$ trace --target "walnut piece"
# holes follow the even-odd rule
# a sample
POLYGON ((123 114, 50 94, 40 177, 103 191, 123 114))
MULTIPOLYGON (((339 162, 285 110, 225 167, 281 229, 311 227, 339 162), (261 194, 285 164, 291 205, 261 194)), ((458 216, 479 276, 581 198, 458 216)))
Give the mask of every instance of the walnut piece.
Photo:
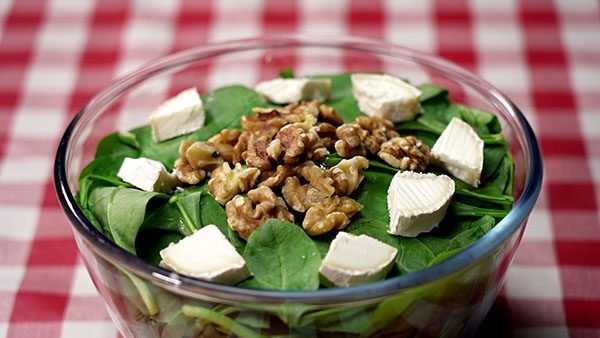
POLYGON ((336 134, 339 139, 335 144, 336 152, 342 157, 346 158, 356 156, 366 156, 367 152, 371 154, 377 154, 380 150, 381 144, 394 137, 398 137, 399 135, 394 128, 394 124, 389 120, 380 116, 359 116, 353 122, 341 125, 336 129, 336 134))
POLYGON ((260 173, 259 169, 251 167, 247 168, 243 168, 241 164, 237 163, 233 169, 230 166, 226 161, 222 166, 214 170, 211 174, 211 178, 208 183, 209 190, 218 203, 223 205, 236 195, 236 194, 250 190, 255 185, 260 173))
POLYGON ((335 149, 339 156, 345 158, 357 156, 366 156, 367 152, 365 147, 363 143, 364 131, 358 126, 351 124, 343 124, 336 129, 336 135, 338 139, 335 143, 335 149))
POLYGON ((342 119, 333 108, 327 105, 321 103, 317 100, 310 101, 303 101, 299 103, 291 103, 284 108, 295 114, 307 113, 315 117, 320 121, 329 123, 336 126, 342 124, 342 119))
POLYGON ((179 149, 179 158, 174 162, 175 173, 177 177, 181 182, 189 184, 197 184, 203 180, 206 176, 206 170, 196 167, 189 162, 187 156, 187 152, 193 143, 193 142, 189 140, 185 140, 180 143, 179 149))
POLYGON ((317 125, 317 118, 309 113, 297 114, 290 113, 281 116, 288 121, 291 125, 295 127, 300 128, 305 132, 309 130, 313 126, 317 125))
POLYGON ((377 154, 379 151, 382 144, 392 138, 399 136, 394 127, 394 124, 389 119, 379 116, 358 116, 353 123, 365 131, 363 138, 364 145, 371 154, 377 154))
POLYGON ((394 167, 402 170, 425 171, 431 160, 430 148, 414 136, 407 136, 405 137, 395 137, 382 144, 381 149, 378 154, 379 157, 387 163, 394 167))
POLYGON ((275 138, 270 145, 276 147, 278 151, 271 151, 270 156, 277 161, 282 157, 284 164, 290 164, 297 163, 305 152, 308 139, 306 132, 303 129, 292 124, 293 125, 287 125, 279 130, 275 138))
POLYGON ((261 170, 267 170, 271 169, 272 165, 271 160, 267 152, 267 149, 271 141, 271 137, 267 135, 261 134, 251 134, 247 143, 247 149, 241 155, 242 159, 245 161, 248 166, 259 168, 261 170))
POLYGON ((315 132, 319 138, 321 145, 331 151, 334 150, 334 145, 337 140, 336 130, 335 126, 329 123, 324 122, 317 125, 310 129, 315 132))
POLYGON ((336 195, 349 195, 357 189, 364 177, 363 171, 369 167, 369 161, 364 157, 360 156, 356 156, 348 160, 347 158, 341 161, 336 165, 330 169, 333 180, 333 184, 336 190, 336 195))
POLYGON ((307 161, 298 169, 299 175, 309 183, 302 184, 297 176, 291 176, 286 179, 281 191, 285 200, 292 209, 299 212, 304 212, 314 205, 333 195, 335 192, 333 185, 333 180, 327 171, 318 167, 314 163, 307 161))
POLYGON ((212 171, 221 165, 224 161, 219 152, 219 147, 215 144, 211 142, 194 142, 190 144, 188 140, 185 140, 180 146, 180 156, 182 153, 181 148, 185 147, 185 158, 192 167, 196 169, 202 169, 208 171, 212 171))
POLYGON ((364 208, 361 204, 348 197, 342 197, 334 196, 325 199, 319 203, 311 207, 307 212, 302 225, 306 232, 311 236, 317 236, 328 232, 334 229, 338 230, 342 230, 349 224, 351 217, 364 208))
POLYGON ((285 203, 282 198, 276 196, 275 194, 269 187, 261 186, 248 192, 247 197, 237 195, 225 205, 228 225, 231 229, 239 234, 246 241, 252 232, 268 219, 275 218, 294 223, 294 217, 292 213, 288 211, 285 203))
POLYGON ((251 133, 255 133, 267 136, 271 138, 276 134, 279 129, 288 123, 286 120, 281 117, 281 110, 273 108, 262 108, 256 107, 251 110, 255 113, 252 115, 246 115, 241 118, 240 122, 243 130, 251 133))
POLYGON ((209 142, 223 144, 227 144, 231 146, 235 146, 238 142, 238 140, 241 134, 241 131, 237 129, 223 129, 220 133, 215 135, 208 140, 209 142))
POLYGON ((271 188, 280 187, 284 184, 286 179, 291 176, 296 175, 296 170, 293 166, 289 165, 278 165, 275 171, 266 171, 262 172, 261 177, 261 183, 259 183, 259 186, 266 186, 271 188))

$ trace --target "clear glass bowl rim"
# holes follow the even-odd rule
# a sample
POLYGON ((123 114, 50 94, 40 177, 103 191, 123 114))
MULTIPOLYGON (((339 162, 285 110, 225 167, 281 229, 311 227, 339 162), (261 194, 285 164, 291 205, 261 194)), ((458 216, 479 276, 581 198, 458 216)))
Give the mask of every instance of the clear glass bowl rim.
POLYGON ((490 253, 510 237, 526 220, 534 206, 540 192, 543 173, 541 154, 533 130, 520 110, 501 92, 483 79, 455 64, 433 55, 384 42, 363 38, 296 35, 279 35, 208 44, 184 50, 152 61, 142 66, 135 71, 115 80, 103 89, 80 110, 68 126, 59 144, 55 158, 54 175, 55 188, 61 205, 74 229, 94 246, 94 251, 109 260, 113 261, 148 280, 187 295, 209 295, 233 301, 249 301, 265 303, 301 303, 324 304, 351 302, 383 297, 442 278, 471 266, 490 253), (507 216, 489 232, 470 246, 453 256, 437 264, 419 271, 364 285, 345 288, 332 288, 313 291, 287 291, 251 289, 213 283, 177 274, 146 262, 122 249, 99 233, 84 215, 75 201, 73 192, 69 188, 65 166, 71 137, 83 115, 89 110, 104 103, 106 99, 126 89, 163 70, 185 64, 191 61, 245 50, 260 50, 286 47, 314 47, 349 50, 380 54, 419 63, 467 84, 481 93, 488 93, 516 122, 525 141, 524 156, 528 160, 525 185, 521 196, 507 216))

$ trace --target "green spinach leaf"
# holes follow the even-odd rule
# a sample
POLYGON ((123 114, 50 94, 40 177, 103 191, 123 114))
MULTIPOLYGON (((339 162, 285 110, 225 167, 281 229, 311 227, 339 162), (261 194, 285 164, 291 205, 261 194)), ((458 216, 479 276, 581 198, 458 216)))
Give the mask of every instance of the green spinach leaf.
POLYGON ((327 75, 326 77, 330 78, 332 82, 332 90, 330 98, 327 102, 327 104, 334 108, 340 115, 345 123, 351 122, 358 116, 364 115, 360 110, 357 102, 352 93, 351 73, 342 73, 344 74, 332 75, 327 75))
POLYGON ((134 134, 129 132, 114 132, 100 140, 96 148, 95 158, 119 154, 134 158, 138 158, 140 151, 140 146, 134 134))
POLYGON ((247 264, 256 281, 262 288, 284 290, 317 290, 319 283, 319 268, 321 261, 320 255, 316 246, 302 228, 294 224, 272 218, 260 226, 250 236, 243 254, 247 264))
POLYGON ((151 263, 158 265, 161 262, 160 251, 168 246, 172 243, 176 243, 185 237, 178 232, 170 231, 166 231, 158 229, 146 229, 142 228, 138 234, 136 241, 136 252, 139 257, 151 263))
POLYGON ((158 193, 146 192, 131 188, 117 187, 100 187, 91 192, 89 204, 91 210, 102 225, 105 232, 110 233, 113 241, 118 245, 128 251, 134 254, 136 253, 135 244, 137 235, 146 215, 146 208, 151 199, 157 197, 166 198, 166 196, 158 193))

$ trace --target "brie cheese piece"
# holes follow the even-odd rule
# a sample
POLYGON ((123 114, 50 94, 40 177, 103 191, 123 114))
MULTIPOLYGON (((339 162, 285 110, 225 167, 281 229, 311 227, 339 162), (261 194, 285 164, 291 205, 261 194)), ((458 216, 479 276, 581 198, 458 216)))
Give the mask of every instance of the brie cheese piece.
POLYGON ((205 280, 229 284, 235 284, 251 275, 244 259, 235 249, 215 225, 209 224, 198 230, 193 234, 184 238, 175 244, 171 243, 168 247, 160 251, 160 255, 162 259, 161 265, 187 276, 193 277, 205 280))
POLYGON ((329 98, 331 91, 331 79, 291 78, 288 79, 280 78, 270 80, 261 82, 254 87, 255 91, 266 97, 270 101, 279 104, 283 104, 302 101, 303 100, 318 100, 322 102, 329 98))
POLYGON ((479 186, 481 173, 483 166, 483 153, 484 143, 470 125, 458 118, 453 118, 444 130, 432 148, 431 153, 434 159, 440 163, 450 174, 475 187, 479 186))
POLYGON ((138 188, 145 191, 167 193, 171 192, 178 183, 178 181, 175 175, 167 172, 164 166, 161 162, 142 157, 137 159, 126 157, 123 161, 117 175, 120 178, 125 182, 129 183, 138 188))
POLYGON ((164 102, 151 114, 150 119, 153 141, 158 142, 166 140, 198 130, 204 126, 205 118, 205 114, 202 102, 195 86, 181 92, 174 97, 169 99, 164 102))
POLYGON ((366 235, 355 236, 345 232, 339 232, 331 243, 330 247, 325 257, 322 262, 319 270, 322 275, 334 285, 344 287, 363 284, 384 278, 389 271, 392 265, 398 250, 391 246, 366 235))
POLYGON ((389 234, 399 235, 407 237, 414 237, 423 232, 428 232, 438 225, 445 215, 451 198, 455 190, 455 183, 451 178, 445 175, 425 174, 409 171, 397 172, 391 182, 389 187, 387 200, 390 217, 389 234))
POLYGON ((399 78, 385 74, 356 73, 351 75, 353 97, 357 100, 360 110, 369 116, 378 115, 388 118, 393 122, 399 122, 413 120, 419 112, 419 96, 422 94, 420 90, 399 78))

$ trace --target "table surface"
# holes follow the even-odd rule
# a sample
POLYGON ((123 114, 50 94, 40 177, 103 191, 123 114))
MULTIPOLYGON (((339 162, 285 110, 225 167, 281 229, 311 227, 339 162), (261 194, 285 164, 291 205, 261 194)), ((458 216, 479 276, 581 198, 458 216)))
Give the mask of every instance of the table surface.
POLYGON ((475 72, 504 91, 520 107, 534 127, 543 151, 545 172, 544 187, 502 291, 484 325, 482 336, 555 337, 600 337, 600 227, 599 222, 600 163, 600 2, 592 0, 489 1, 485 0, 421 1, 334 1, 313 0, 299 1, 149 1, 1 0, 0 5, 0 235, 0 337, 114 337, 118 335, 81 262, 67 222, 56 199, 51 174, 55 149, 63 130, 79 108, 112 79, 155 57, 207 42, 287 32, 305 32, 327 35, 353 35, 370 37, 441 55, 475 72))

